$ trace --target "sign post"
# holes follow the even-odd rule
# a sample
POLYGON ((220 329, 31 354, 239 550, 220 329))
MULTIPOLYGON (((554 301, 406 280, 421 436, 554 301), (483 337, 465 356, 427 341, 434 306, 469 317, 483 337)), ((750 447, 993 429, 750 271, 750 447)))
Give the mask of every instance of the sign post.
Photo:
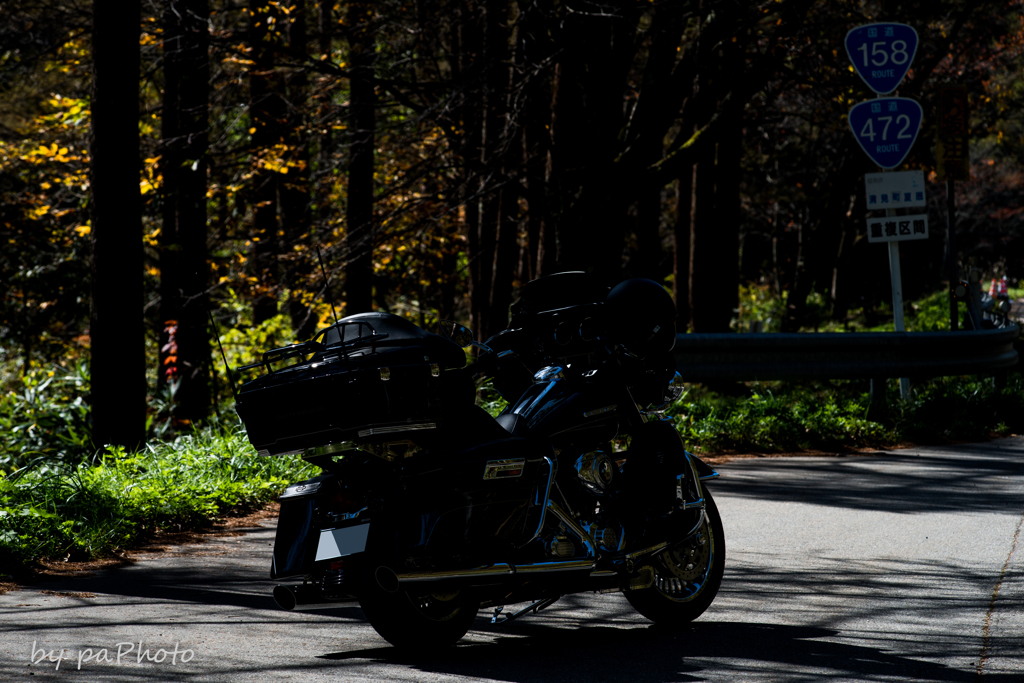
MULTIPOLYGON (((848 119, 852 132, 863 150, 886 173, 901 164, 913 146, 921 126, 923 115, 920 105, 912 99, 886 96, 897 88, 909 69, 918 45, 918 36, 913 28, 904 24, 876 23, 853 28, 847 33, 845 44, 848 56, 855 70, 869 88, 877 94, 875 99, 859 103, 850 110, 848 119)), ((904 203, 905 191, 889 189, 887 196, 879 190, 875 209, 885 208, 885 220, 868 219, 869 242, 888 242, 895 330, 905 332, 899 242, 908 239, 926 239, 928 234, 927 214, 898 217, 895 206, 910 206, 911 202, 904 203)), ((900 378, 901 399, 909 398, 909 378, 900 378)), ((914 205, 924 205, 923 177, 921 183, 921 204, 917 204, 916 190, 911 190, 914 205)), ((891 185, 894 181, 880 180, 878 186, 891 185)), ((870 188, 867 195, 870 210, 870 188)), ((866 189, 871 185, 866 177, 866 189)))

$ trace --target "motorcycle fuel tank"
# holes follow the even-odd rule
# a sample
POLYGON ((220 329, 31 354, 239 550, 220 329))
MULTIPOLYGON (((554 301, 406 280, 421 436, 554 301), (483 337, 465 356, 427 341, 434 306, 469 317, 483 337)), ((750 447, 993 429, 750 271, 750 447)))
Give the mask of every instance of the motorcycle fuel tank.
POLYGON ((506 413, 515 417, 516 421, 525 423, 524 433, 532 437, 560 439, 570 437, 575 440, 605 441, 614 437, 619 427, 619 406, 623 396, 612 389, 583 384, 572 379, 556 378, 550 381, 533 384, 506 413))

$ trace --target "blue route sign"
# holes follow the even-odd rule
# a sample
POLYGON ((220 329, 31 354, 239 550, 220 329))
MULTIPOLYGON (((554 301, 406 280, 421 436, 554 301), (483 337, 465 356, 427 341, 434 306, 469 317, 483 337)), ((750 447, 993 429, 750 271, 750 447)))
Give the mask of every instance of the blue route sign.
POLYGON ((848 119, 851 129, 862 148, 878 166, 888 169, 900 165, 914 144, 922 123, 923 113, 921 106, 914 100, 907 98, 878 98, 857 104, 850 110, 848 119))
POLYGON ((896 89, 906 74, 913 59, 918 45, 918 36, 916 30, 908 25, 895 23, 879 23, 855 27, 847 33, 845 41, 847 53, 855 69, 870 89, 879 94, 889 94, 896 89))

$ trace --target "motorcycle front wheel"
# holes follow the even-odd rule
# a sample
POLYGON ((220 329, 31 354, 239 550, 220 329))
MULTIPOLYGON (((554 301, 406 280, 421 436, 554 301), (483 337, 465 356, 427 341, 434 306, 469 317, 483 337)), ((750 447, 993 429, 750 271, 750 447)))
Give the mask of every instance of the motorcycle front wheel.
POLYGON ((697 533, 688 541, 670 552, 661 553, 652 564, 655 574, 655 584, 645 589, 625 592, 626 598, 639 613, 658 624, 678 626, 696 619, 711 605, 721 585, 725 560, 725 542, 723 526, 716 504, 705 486, 705 519, 697 533))
POLYGON ((480 602, 465 589, 447 590, 415 595, 401 590, 394 593, 388 593, 381 590, 372 590, 363 595, 359 603, 371 625, 379 635, 396 647, 413 650, 435 649, 452 645, 465 635, 476 617, 480 602))

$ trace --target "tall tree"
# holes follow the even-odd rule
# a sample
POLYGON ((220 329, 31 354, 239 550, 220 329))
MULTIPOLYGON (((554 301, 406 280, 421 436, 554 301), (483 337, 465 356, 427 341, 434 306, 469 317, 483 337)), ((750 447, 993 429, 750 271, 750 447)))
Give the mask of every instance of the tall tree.
POLYGON ((350 146, 346 224, 346 296, 347 314, 369 311, 372 307, 372 257, 374 242, 374 165, 376 126, 375 61, 376 57, 373 15, 373 4, 364 0, 351 0, 348 4, 350 67, 350 97, 349 112, 350 146))
POLYGON ((92 289, 90 323, 93 439, 97 445, 110 444, 133 447, 144 441, 146 398, 143 299, 143 248, 141 223, 139 113, 140 54, 139 43, 141 16, 140 4, 95 0, 93 8, 93 41, 92 128, 90 142, 91 285, 92 289))
POLYGON ((475 332, 485 339, 504 328, 507 323, 517 250, 518 225, 514 216, 518 195, 506 174, 516 166, 514 124, 510 120, 508 106, 510 72, 508 64, 509 41, 508 20, 509 3, 505 0, 487 0, 483 5, 484 40, 482 54, 483 83, 480 143, 478 189, 481 198, 476 253, 472 256, 479 263, 475 271, 473 308, 475 332))
POLYGON ((258 324, 267 320, 278 313, 277 298, 280 276, 278 260, 280 252, 278 209, 278 193, 281 174, 277 170, 276 147, 281 144, 287 111, 281 74, 277 68, 277 47, 280 35, 278 28, 283 18, 280 4, 266 0, 249 0, 249 43, 252 64, 249 73, 251 136, 255 162, 250 187, 253 208, 251 234, 253 276, 257 279, 253 319, 258 324))
POLYGON ((208 63, 209 0, 167 0, 163 15, 164 41, 164 89, 162 113, 161 167, 163 178, 163 225, 159 240, 161 283, 160 319, 162 324, 160 378, 162 382, 177 381, 175 418, 195 421, 207 416, 210 405, 209 377, 210 337, 207 325, 209 270, 207 259, 207 162, 209 70, 208 63))
POLYGON ((294 0, 286 22, 285 49, 292 64, 285 76, 287 111, 283 134, 288 173, 280 180, 281 221, 285 247, 282 251, 287 254, 283 283, 289 290, 287 310, 298 338, 305 339, 311 336, 316 327, 317 319, 305 296, 306 291, 317 288, 308 282, 312 269, 310 228, 312 224, 308 142, 307 107, 309 103, 309 86, 305 63, 308 57, 307 40, 307 4, 305 0, 294 0))

